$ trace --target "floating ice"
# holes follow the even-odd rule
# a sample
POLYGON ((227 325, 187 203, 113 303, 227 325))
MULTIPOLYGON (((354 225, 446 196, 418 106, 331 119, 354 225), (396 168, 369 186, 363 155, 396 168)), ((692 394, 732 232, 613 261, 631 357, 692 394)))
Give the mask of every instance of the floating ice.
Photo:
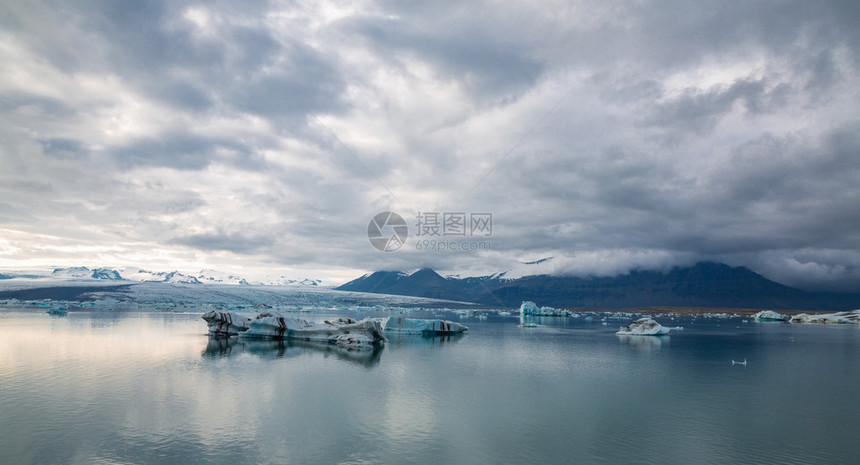
POLYGON ((626 326, 622 326, 616 334, 619 335, 663 335, 669 333, 670 329, 664 327, 652 319, 650 318, 641 318, 632 322, 626 326))
POLYGON ((860 309, 851 311, 823 314, 809 315, 804 313, 796 315, 790 318, 790 323, 805 323, 828 324, 860 324, 860 309))
POLYGON ((788 321, 790 317, 787 315, 780 314, 774 311, 770 310, 766 310, 758 312, 754 316, 755 321, 788 321))
POLYGON ((66 315, 68 312, 67 308, 63 307, 53 307, 46 311, 47 314, 56 315, 66 315))
POLYGON ((413 319, 391 316, 382 320, 381 324, 383 331, 387 333, 433 335, 444 335, 460 333, 468 331, 468 327, 459 323, 437 319, 413 319))
POLYGON ((236 312, 226 311, 211 311, 204 314, 202 318, 206 321, 209 328, 209 334, 215 336, 228 336, 235 335, 248 330, 252 319, 251 317, 236 312))
POLYGON ((347 318, 340 318, 320 324, 316 324, 302 319, 284 316, 276 312, 267 312, 261 314, 251 322, 248 330, 240 335, 245 338, 283 339, 324 342, 344 348, 355 349, 371 348, 384 344, 385 340, 379 321, 368 319, 357 321, 347 318))
POLYGON ((528 301, 523 301, 520 308, 520 312, 521 316, 571 316, 569 310, 557 309, 550 307, 538 307, 534 302, 528 301))

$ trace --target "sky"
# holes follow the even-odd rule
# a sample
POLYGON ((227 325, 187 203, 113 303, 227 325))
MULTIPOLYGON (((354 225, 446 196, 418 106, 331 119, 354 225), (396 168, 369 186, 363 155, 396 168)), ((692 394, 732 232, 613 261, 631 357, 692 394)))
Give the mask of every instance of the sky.
POLYGON ((860 281, 860 3, 853 1, 636 2, 622 1, 352 2, 9 1, 0 8, 0 268, 27 268, 79 265, 194 271, 207 267, 252 276, 278 274, 343 282, 373 270, 433 269, 472 275, 504 270, 515 264, 553 256, 551 274, 611 276, 637 269, 666 269, 708 260, 748 267, 782 283, 812 290, 859 290, 860 281), (397 212, 408 226, 408 238, 396 251, 378 251, 368 238, 368 224, 379 212, 397 212), (472 232, 468 220, 483 213, 492 215, 492 228, 472 232), (426 228, 449 214, 448 230, 426 228))

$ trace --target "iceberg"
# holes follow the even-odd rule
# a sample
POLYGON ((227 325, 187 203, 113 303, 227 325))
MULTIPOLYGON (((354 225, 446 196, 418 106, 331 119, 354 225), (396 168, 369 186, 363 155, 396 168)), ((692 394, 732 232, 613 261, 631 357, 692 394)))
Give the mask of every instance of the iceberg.
POLYGON ((550 307, 538 307, 534 302, 528 301, 523 301, 520 308, 520 316, 570 316, 571 312, 561 309, 557 309, 550 307))
POLYGON ((458 334, 468 331, 468 327, 462 324, 445 320, 435 319, 413 319, 391 316, 381 320, 382 329, 386 333, 393 333, 407 335, 429 335, 427 336, 458 334))
POLYGON ((669 333, 670 329, 664 327, 652 319, 647 317, 635 320, 626 326, 622 326, 616 334, 625 336, 644 335, 664 335, 669 333))
POLYGON ((243 338, 282 339, 322 342, 349 349, 369 349, 382 345, 386 341, 379 321, 370 319, 356 321, 349 318, 340 318, 320 324, 316 324, 302 319, 284 316, 277 312, 264 312, 251 322, 249 328, 240 334, 243 338))
POLYGON ((53 307, 46 311, 47 314, 56 315, 65 315, 69 312, 68 311, 66 307, 53 307))
POLYGON ((826 324, 860 324, 860 309, 850 311, 833 313, 810 315, 803 313, 791 317, 789 321, 791 323, 803 323, 826 324))
POLYGON ((774 311, 770 310, 766 310, 758 312, 754 316, 755 321, 788 321, 790 317, 787 315, 780 314, 774 311))
POLYGON ((209 334, 213 336, 232 336, 248 330, 252 321, 251 317, 236 312, 224 311, 210 311, 201 316, 206 321, 209 328, 209 334))

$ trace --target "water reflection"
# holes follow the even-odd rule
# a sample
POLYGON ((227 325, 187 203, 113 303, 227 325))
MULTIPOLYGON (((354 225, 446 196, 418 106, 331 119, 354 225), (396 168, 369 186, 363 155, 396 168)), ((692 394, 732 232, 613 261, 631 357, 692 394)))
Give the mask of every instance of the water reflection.
POLYGON ((203 357, 212 358, 230 357, 245 353, 252 354, 264 359, 277 359, 293 357, 314 353, 322 353, 325 358, 331 357, 366 367, 378 366, 384 346, 379 346, 369 350, 354 350, 338 347, 336 345, 320 342, 289 340, 247 340, 235 338, 209 337, 207 346, 203 353, 203 357))
POLYGON ((634 347, 638 350, 647 352, 659 350, 664 344, 669 344, 669 336, 667 335, 652 336, 626 335, 617 335, 619 341, 634 347))
POLYGON ((380 353, 338 353, 335 347, 296 342, 206 338, 199 315, 165 314, 70 314, 70 318, 56 319, 32 311, 12 314, 0 310, 0 425, 8 425, 0 435, 0 463, 426 463, 568 463, 574 450, 578 461, 588 463, 627 463, 634 449, 639 463, 689 463, 692 456, 711 463, 855 463, 860 405, 849 401, 860 378, 860 333, 857 328, 785 325, 697 324, 669 337, 618 337, 598 323, 556 331, 523 331, 509 320, 478 322, 468 335, 444 337, 391 336, 381 364, 380 353), (93 325, 91 319, 120 322, 115 326, 93 325), (730 364, 748 358, 747 370, 730 364))
POLYGON ((447 345, 452 345, 457 343, 468 335, 467 333, 457 333, 457 334, 430 336, 420 335, 386 335, 388 341, 387 345, 399 348, 402 347, 443 347, 447 345))

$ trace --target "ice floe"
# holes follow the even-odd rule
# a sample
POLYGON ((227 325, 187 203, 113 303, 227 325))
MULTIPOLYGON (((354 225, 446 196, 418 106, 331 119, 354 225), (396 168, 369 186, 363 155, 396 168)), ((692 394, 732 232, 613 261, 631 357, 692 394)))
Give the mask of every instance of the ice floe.
POLYGON ((825 324, 860 324, 860 309, 857 310, 842 312, 823 314, 810 315, 803 313, 790 317, 790 323, 802 323, 825 324))
POLYGON ((369 349, 384 344, 385 338, 382 332, 382 328, 378 320, 368 319, 357 321, 347 318, 340 318, 318 324, 294 317, 288 317, 276 312, 266 312, 259 315, 250 324, 248 330, 241 333, 242 338, 283 339, 322 342, 333 344, 339 347, 353 349, 369 349))
POLYGON ((616 334, 625 336, 644 335, 664 335, 670 332, 669 328, 664 327, 651 318, 641 318, 632 322, 626 326, 622 326, 616 334))
POLYGON ((209 328, 209 334, 215 336, 228 336, 237 335, 242 332, 247 331, 252 320, 250 316, 241 314, 237 312, 225 311, 211 311, 204 314, 201 318, 206 321, 209 328))
POLYGON ((462 324, 445 320, 437 319, 414 319, 392 316, 381 319, 382 330, 386 333, 425 335, 444 335, 461 333, 468 331, 468 327, 462 324))
POLYGON ((780 314, 774 311, 770 310, 766 310, 758 312, 754 316, 755 321, 788 321, 790 317, 787 315, 780 314))
POLYGON ((572 312, 562 309, 557 309, 550 307, 538 307, 533 301, 523 301, 520 308, 520 312, 521 316, 570 316, 572 312))

